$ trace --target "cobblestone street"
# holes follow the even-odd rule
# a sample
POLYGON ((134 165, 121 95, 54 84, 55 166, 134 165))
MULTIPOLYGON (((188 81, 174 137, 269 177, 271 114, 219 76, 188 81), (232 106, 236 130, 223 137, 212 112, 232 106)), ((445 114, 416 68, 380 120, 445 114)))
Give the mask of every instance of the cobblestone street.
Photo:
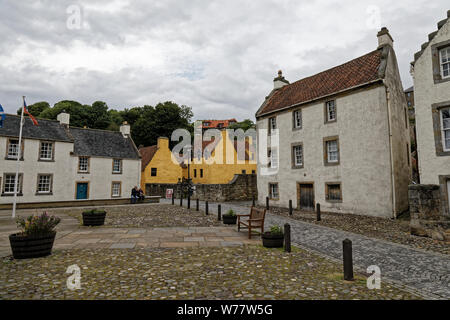
MULTIPOLYGON (((450 256, 429 252, 386 241, 367 237, 357 234, 317 225, 269 213, 266 217, 266 228, 275 224, 283 226, 286 222, 291 225, 292 235, 292 241, 302 247, 339 261, 342 261, 342 241, 347 238, 353 241, 353 258, 355 265, 364 272, 369 265, 379 265, 383 277, 402 283, 421 291, 432 297, 443 299, 450 299, 450 256)), ((232 209, 239 214, 248 213, 251 202, 241 203, 222 203, 222 212, 232 209)), ((209 209, 210 213, 217 213, 217 203, 209 202, 209 209)), ((204 202, 201 202, 200 207, 204 209, 204 202)))

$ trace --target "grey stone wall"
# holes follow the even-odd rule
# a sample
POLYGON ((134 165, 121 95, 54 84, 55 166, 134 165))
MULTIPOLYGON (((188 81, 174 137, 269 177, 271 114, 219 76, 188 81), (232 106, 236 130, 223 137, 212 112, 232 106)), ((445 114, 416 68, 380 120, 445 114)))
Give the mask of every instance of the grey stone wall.
MULTIPOLYGON (((232 180, 227 184, 194 184, 195 190, 191 199, 197 199, 204 201, 231 201, 252 200, 253 195, 257 199, 257 178, 255 174, 236 174, 232 180)), ((145 193, 148 195, 165 197, 166 189, 173 189, 176 198, 180 198, 181 184, 146 184, 145 193)), ((183 192, 183 197, 186 198, 186 189, 183 192)))
POLYGON ((440 185, 417 185, 409 185, 409 198, 411 219, 410 226, 410 230, 413 235, 430 237, 436 240, 450 240, 450 218, 442 212, 440 185))

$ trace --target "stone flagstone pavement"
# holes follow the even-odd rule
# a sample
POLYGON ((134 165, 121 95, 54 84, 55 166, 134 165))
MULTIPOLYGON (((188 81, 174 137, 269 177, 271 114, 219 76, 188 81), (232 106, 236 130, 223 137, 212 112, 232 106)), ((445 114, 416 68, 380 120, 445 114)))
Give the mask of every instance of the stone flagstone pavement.
MULTIPOLYGON (((266 217, 266 228, 276 224, 283 226, 286 222, 291 225, 292 242, 304 248, 318 253, 332 259, 342 261, 342 241, 347 238, 353 242, 353 260, 356 268, 364 273, 370 265, 377 265, 381 270, 381 277, 406 285, 438 299, 450 299, 450 257, 441 254, 429 252, 382 240, 371 238, 356 234, 300 221, 268 213, 266 217)), ((250 202, 243 202, 235 203, 221 203, 221 210, 223 215, 227 210, 232 209, 239 214, 249 213, 250 202)), ((218 203, 209 201, 209 214, 218 214, 218 203)), ((200 202, 200 208, 204 210, 205 202, 200 202)), ((162 203, 170 203, 170 200, 162 199, 162 203)), ((195 208, 195 201, 191 201, 191 208, 195 208)), ((179 198, 174 204, 179 206, 179 198)), ((187 206, 187 201, 183 201, 183 205, 187 206)))

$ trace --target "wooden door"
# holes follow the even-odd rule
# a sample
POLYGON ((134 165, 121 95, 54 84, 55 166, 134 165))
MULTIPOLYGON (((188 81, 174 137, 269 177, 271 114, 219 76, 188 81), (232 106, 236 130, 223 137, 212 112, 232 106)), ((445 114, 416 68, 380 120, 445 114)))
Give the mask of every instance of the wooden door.
POLYGON ((299 199, 300 209, 303 210, 313 211, 314 209, 314 189, 313 184, 299 184, 299 199))
POLYGON ((86 183, 77 183, 76 199, 81 199, 79 200, 86 199, 87 199, 88 195, 88 184, 86 183))

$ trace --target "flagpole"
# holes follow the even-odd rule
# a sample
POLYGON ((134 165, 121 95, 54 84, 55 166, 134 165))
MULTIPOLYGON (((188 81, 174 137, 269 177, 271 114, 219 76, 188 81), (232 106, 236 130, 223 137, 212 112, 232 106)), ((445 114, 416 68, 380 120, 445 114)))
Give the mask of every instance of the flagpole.
POLYGON ((16 164, 16 173, 15 177, 14 194, 12 217, 14 219, 16 215, 17 196, 18 190, 19 175, 20 161, 21 156, 22 138, 23 122, 24 114, 25 96, 23 96, 23 103, 21 113, 20 127, 19 136, 18 152, 16 164))

